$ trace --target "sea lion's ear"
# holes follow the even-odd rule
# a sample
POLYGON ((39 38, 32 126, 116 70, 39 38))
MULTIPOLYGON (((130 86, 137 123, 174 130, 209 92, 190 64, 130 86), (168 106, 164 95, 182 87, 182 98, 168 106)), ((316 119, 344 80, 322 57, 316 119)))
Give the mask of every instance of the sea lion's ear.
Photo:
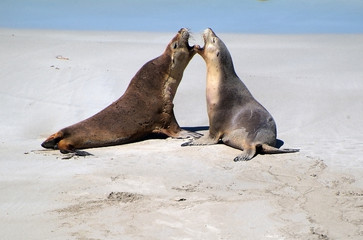
POLYGON ((214 43, 216 42, 216 38, 214 36, 212 39, 213 44, 214 43))

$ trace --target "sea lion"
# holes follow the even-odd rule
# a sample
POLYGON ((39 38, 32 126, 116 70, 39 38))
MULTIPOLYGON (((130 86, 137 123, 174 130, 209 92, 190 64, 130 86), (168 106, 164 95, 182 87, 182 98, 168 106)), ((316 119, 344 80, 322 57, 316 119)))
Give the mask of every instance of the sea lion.
POLYGON ((276 125, 274 120, 268 111, 258 102, 255 99, 245 85, 239 78, 235 72, 231 56, 226 46, 220 38, 209 28, 204 31, 203 37, 204 39, 204 47, 195 46, 198 54, 202 56, 206 63, 207 69, 207 82, 206 87, 207 109, 210 127, 208 134, 196 140, 192 140, 181 145, 183 146, 200 145, 208 145, 215 144, 221 141, 225 144, 232 147, 243 150, 242 154, 237 156, 233 161, 250 160, 258 153, 288 153, 300 151, 297 149, 279 149, 275 147, 276 143, 276 125))
POLYGON ((78 149, 94 148, 129 143, 141 140, 151 133, 161 133, 174 138, 198 137, 198 134, 181 129, 176 121, 173 110, 173 99, 183 75, 184 70, 196 52, 193 46, 188 45, 189 33, 187 29, 182 28, 170 42, 162 55, 146 63, 134 76, 125 92, 120 98, 98 113, 87 119, 63 129, 52 135, 40 145, 45 148, 58 149, 63 153, 75 152, 78 149))

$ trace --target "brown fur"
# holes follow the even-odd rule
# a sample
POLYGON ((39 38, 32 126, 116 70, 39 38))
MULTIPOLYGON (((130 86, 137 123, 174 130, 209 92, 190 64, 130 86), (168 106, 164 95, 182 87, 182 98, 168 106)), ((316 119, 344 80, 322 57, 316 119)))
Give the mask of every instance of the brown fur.
POLYGON ((43 147, 48 148, 59 149, 63 152, 70 152, 80 149, 100 147, 128 143, 139 140, 152 133, 162 133, 171 137, 182 137, 195 136, 194 134, 181 130, 175 118, 173 110, 173 99, 176 93, 177 88, 182 78, 184 70, 195 53, 194 48, 188 45, 189 32, 185 29, 181 29, 171 41, 162 55, 146 63, 136 74, 131 81, 123 96, 100 112, 89 118, 73 125, 65 128, 52 135, 42 143, 43 147))

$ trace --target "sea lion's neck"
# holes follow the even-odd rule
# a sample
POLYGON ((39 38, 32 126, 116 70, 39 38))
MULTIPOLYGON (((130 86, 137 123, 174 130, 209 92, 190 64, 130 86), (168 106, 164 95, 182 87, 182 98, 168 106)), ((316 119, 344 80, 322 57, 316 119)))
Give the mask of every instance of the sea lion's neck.
POLYGON ((212 64, 207 64, 207 73, 206 92, 207 108, 209 114, 216 108, 218 103, 219 103, 220 94, 220 90, 222 83, 222 77, 221 70, 223 70, 218 67, 220 66, 212 66, 212 64))
POLYGON ((231 98, 239 97, 241 103, 243 102, 250 101, 253 97, 243 82, 238 77, 234 70, 233 65, 220 64, 207 63, 207 74, 206 93, 208 112, 209 115, 212 111, 220 107, 226 108, 230 103, 231 98))

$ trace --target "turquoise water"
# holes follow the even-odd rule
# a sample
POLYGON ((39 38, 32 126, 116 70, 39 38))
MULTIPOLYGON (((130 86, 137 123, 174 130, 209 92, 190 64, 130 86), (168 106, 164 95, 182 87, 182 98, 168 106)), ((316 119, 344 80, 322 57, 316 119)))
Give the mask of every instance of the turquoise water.
POLYGON ((0 0, 0 27, 14 28, 60 29, 83 30, 152 31, 175 31, 182 27, 187 27, 194 31, 201 31, 207 27, 211 27, 218 32, 256 33, 363 33, 363 0, 270 0, 266 1, 250 0, 226 0, 222 1, 190 0, 159 0, 153 1, 139 0, 27 0, 0 0))

